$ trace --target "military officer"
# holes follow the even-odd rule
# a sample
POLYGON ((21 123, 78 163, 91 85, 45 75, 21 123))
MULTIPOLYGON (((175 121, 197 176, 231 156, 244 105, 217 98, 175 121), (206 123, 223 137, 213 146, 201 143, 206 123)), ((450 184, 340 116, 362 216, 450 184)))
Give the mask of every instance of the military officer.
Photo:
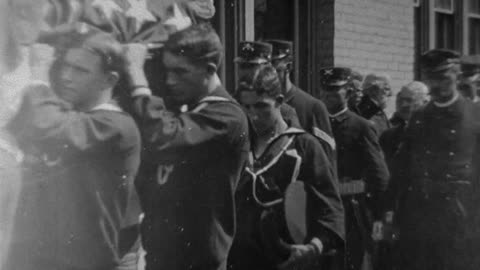
POLYGON ((364 80, 362 87, 364 95, 357 108, 361 116, 373 122, 379 136, 386 130, 391 127, 390 123, 387 116, 384 111, 386 107, 388 98, 391 94, 390 77, 384 74, 377 74, 373 73, 367 75, 364 80))
MULTIPOLYGON (((238 53, 237 51, 238 56, 234 59, 238 66, 238 78, 240 82, 243 78, 250 75, 263 65, 271 65, 272 55, 272 45, 268 43, 257 41, 243 41, 239 43, 238 53)), ((281 111, 284 118, 288 123, 299 128, 301 125, 298 115, 294 108, 286 103, 281 104, 281 111)))
POLYGON ((378 137, 373 124, 349 110, 347 106, 347 92, 349 88, 351 69, 335 67, 321 70, 321 79, 323 92, 322 97, 329 111, 333 132, 338 148, 338 156, 337 161, 340 184, 340 191, 345 208, 346 234, 345 266, 341 269, 363 269, 368 263, 365 259, 371 251, 371 235, 373 220, 366 218, 372 213, 376 221, 380 220, 382 216, 381 198, 387 188, 389 173, 378 141, 378 137))
POLYGON ((406 131, 404 141, 399 150, 393 169, 393 180, 401 184, 394 198, 403 197, 397 213, 400 229, 400 264, 403 269, 446 269, 465 269, 463 264, 472 259, 465 256, 462 248, 465 226, 468 213, 463 194, 471 186, 472 162, 478 130, 478 120, 480 112, 471 101, 465 99, 457 92, 457 82, 460 71, 458 52, 449 50, 436 49, 425 52, 420 59, 422 76, 430 91, 431 101, 425 106, 413 113, 406 131))
MULTIPOLYGON (((257 131, 254 137, 252 150, 253 166, 247 169, 237 194, 237 201, 239 226, 230 257, 230 269, 296 269, 311 262, 313 268, 315 260, 335 249, 339 249, 343 243, 344 232, 343 219, 343 210, 333 167, 327 157, 321 145, 320 140, 303 130, 289 126, 282 118, 279 109, 283 99, 280 81, 274 68, 270 66, 262 66, 243 83, 239 93, 239 101, 246 109, 257 131), (296 213, 305 215, 306 230, 300 240, 295 242, 288 225, 288 219, 302 219, 287 215, 284 205, 289 203, 287 194, 290 186, 302 182, 306 201, 296 213)), ((294 204, 300 204, 300 200, 293 200, 294 204)))
POLYGON ((315 98, 292 83, 290 78, 290 74, 292 70, 293 60, 293 46, 292 42, 283 40, 266 40, 273 46, 272 59, 272 64, 276 69, 282 84, 283 93, 287 104, 294 108, 299 118, 301 127, 321 140, 325 150, 331 160, 335 162, 334 152, 336 147, 328 117, 328 113, 324 103, 315 98))

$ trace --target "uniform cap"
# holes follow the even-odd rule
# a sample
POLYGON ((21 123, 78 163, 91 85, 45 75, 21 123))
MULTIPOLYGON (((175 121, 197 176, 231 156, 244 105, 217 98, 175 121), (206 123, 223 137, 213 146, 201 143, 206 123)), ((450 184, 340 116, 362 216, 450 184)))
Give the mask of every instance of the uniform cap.
POLYGON ((462 56, 460 59, 461 68, 463 75, 468 77, 480 73, 480 55, 469 55, 465 56, 462 56))
POLYGON ((420 59, 421 67, 424 72, 428 72, 432 73, 441 72, 448 70, 456 65, 460 63, 460 54, 456 51, 444 49, 434 49, 428 51, 421 55, 420 59))
POLYGON ((264 41, 272 45, 272 60, 280 60, 288 56, 291 56, 293 52, 293 44, 291 41, 283 40, 273 39, 264 41))
POLYGON ((352 72, 350 68, 338 67, 332 67, 330 68, 324 68, 320 70, 321 82, 322 86, 335 86, 340 87, 338 86, 343 86, 349 83, 351 79, 351 72, 352 72))
POLYGON ((238 57, 234 59, 236 63, 264 64, 271 61, 272 49, 272 45, 267 43, 255 41, 243 41, 239 43, 238 52, 238 57))

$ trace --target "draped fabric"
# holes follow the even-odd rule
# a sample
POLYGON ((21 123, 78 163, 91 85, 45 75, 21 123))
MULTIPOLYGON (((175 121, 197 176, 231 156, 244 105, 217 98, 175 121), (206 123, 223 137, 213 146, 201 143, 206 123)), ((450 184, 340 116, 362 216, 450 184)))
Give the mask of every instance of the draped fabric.
POLYGON ((127 43, 131 42, 152 43, 161 43, 165 41, 170 33, 181 30, 199 21, 210 19, 214 15, 215 9, 212 0, 66 0, 50 0, 46 5, 46 17, 51 28, 44 32, 45 35, 60 33, 71 30, 77 23, 82 22, 95 26, 107 32, 113 33, 120 42, 127 43))

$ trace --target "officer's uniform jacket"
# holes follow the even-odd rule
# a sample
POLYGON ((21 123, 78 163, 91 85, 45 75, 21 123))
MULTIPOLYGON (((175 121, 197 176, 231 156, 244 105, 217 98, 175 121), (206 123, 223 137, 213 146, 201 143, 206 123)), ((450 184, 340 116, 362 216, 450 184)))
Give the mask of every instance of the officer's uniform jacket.
MULTIPOLYGON (((140 135, 133 119, 119 108, 114 102, 101 104, 87 112, 79 112, 63 101, 57 98, 50 87, 40 84, 29 87, 19 114, 13 120, 9 126, 17 138, 24 153, 23 168, 23 180, 13 239, 13 245, 8 269, 113 269, 121 260, 125 229, 138 223, 140 212, 133 183, 140 161, 140 135)), ((134 241, 137 234, 126 237, 134 241)))
POLYGON ((344 182, 350 180, 362 180, 366 182, 366 190, 374 195, 378 195, 386 190, 389 178, 389 172, 386 165, 383 154, 378 141, 378 137, 372 124, 366 120, 347 109, 345 112, 331 119, 333 132, 338 146, 338 156, 337 163, 340 182, 344 182))
POLYGON ((467 250, 462 251, 463 243, 470 213, 469 210, 477 211, 478 204, 470 208, 468 203, 470 191, 478 185, 472 181, 472 164, 479 128, 480 110, 470 101, 460 96, 453 103, 447 106, 440 107, 431 102, 413 114, 408 125, 404 141, 394 162, 392 184, 395 184, 391 198, 396 200, 398 207, 396 217, 400 230, 400 244, 402 248, 403 264, 410 269, 466 269, 461 264, 469 261, 461 258, 467 250), (436 261, 431 260, 432 256, 437 256, 436 261), (438 254, 446 254, 439 258, 438 254))
POLYGON ((337 145, 337 162, 341 193, 345 209, 346 229, 347 233, 345 255, 345 263, 338 269, 361 269, 365 262, 365 255, 371 243, 371 228, 374 217, 377 221, 381 217, 383 205, 382 197, 388 185, 389 173, 378 140, 374 125, 346 108, 345 111, 331 118, 333 132, 337 145), (371 195, 368 202, 365 196, 367 192, 371 195))
POLYGON ((301 127, 308 132, 320 139, 327 155, 334 164, 335 161, 334 153, 336 146, 328 116, 328 112, 323 102, 315 98, 292 84, 292 88, 286 93, 285 102, 296 110, 301 127))
POLYGON ((235 231, 235 218, 234 193, 241 173, 248 159, 249 139, 247 118, 239 104, 233 100, 223 87, 218 87, 215 91, 195 104, 190 104, 185 112, 175 113, 166 110, 162 98, 146 95, 134 96, 134 111, 141 127, 144 146, 144 158, 137 182, 140 197, 145 214, 142 226, 142 238, 144 247, 147 252, 147 269, 225 269, 227 256, 235 231))
MULTIPOLYGON (((314 238, 321 239, 326 252, 341 247, 345 236, 343 208, 338 190, 338 183, 334 175, 333 168, 318 139, 302 130, 290 128, 270 142, 263 155, 254 159, 253 166, 247 169, 240 185, 237 197, 237 206, 239 226, 232 251, 230 261, 232 269, 276 269, 275 255, 283 253, 275 248, 277 243, 293 244, 291 236, 287 231, 283 201, 287 187, 295 181, 302 181, 305 185, 307 205, 306 214, 307 229, 305 243, 309 242, 314 238), (273 220, 268 219, 270 214, 274 216, 273 220)), ((284 252, 283 261, 288 258, 290 252, 284 252)))
POLYGON ((400 210, 402 222, 406 224, 405 229, 423 232, 428 231, 435 234, 446 233, 442 229, 430 230, 424 226, 406 226, 415 220, 419 224, 425 224, 430 223, 424 219, 445 216, 445 220, 463 218, 467 214, 462 203, 462 192, 472 185, 471 181, 473 164, 472 164, 479 128, 480 109, 471 102, 460 96, 453 104, 447 107, 439 107, 431 102, 412 116, 406 132, 405 140, 399 151, 394 170, 393 181, 400 183, 396 195, 397 199, 402 194, 406 194, 405 201, 400 210), (424 211, 431 212, 426 207, 438 204, 444 207, 440 212, 433 211, 428 217, 418 219, 418 216, 425 215, 424 211), (419 201, 423 207, 418 207, 419 201))

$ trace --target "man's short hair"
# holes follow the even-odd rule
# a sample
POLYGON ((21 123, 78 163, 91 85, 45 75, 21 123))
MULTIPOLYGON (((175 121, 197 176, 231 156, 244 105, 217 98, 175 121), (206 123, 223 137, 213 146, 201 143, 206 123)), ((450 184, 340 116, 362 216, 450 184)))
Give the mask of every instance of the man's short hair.
POLYGON ((362 88, 365 90, 373 86, 378 86, 389 85, 391 80, 389 75, 385 74, 369 73, 365 78, 363 82, 362 88))
POLYGON ((181 31, 172 34, 165 44, 165 50, 175 55, 183 56, 195 63, 199 63, 214 64, 218 69, 223 56, 223 46, 218 35, 209 23, 202 23, 193 25, 181 31))
POLYGON ((72 33, 68 36, 68 40, 64 46, 63 51, 65 53, 70 49, 81 48, 91 52, 100 56, 104 71, 111 71, 122 72, 124 68, 124 63, 121 44, 116 40, 114 36, 92 26, 85 29, 72 33))
POLYGON ((428 94, 428 87, 423 83, 419 81, 413 81, 409 83, 403 86, 402 86, 401 90, 397 93, 397 97, 402 91, 410 91, 415 94, 415 98, 425 98, 428 94))
POLYGON ((282 86, 276 70, 273 66, 269 64, 270 65, 263 65, 261 66, 253 72, 248 74, 240 79, 238 93, 245 91, 254 91, 258 95, 266 95, 272 98, 276 98, 278 96, 282 94, 282 86))

